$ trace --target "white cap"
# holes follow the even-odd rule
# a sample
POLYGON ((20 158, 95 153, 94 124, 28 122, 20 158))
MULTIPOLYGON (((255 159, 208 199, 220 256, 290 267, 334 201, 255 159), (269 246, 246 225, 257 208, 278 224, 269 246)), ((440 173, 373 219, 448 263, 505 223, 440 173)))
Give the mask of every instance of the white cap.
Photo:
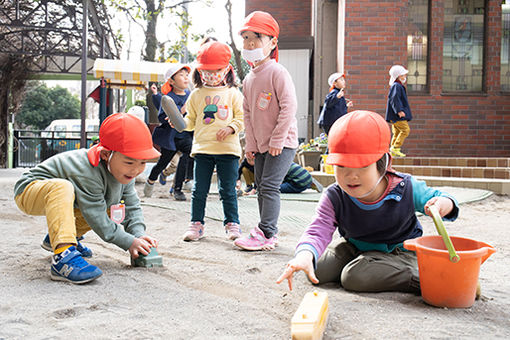
POLYGON ((132 106, 127 112, 127 113, 135 116, 140 119, 140 120, 145 121, 145 111, 143 107, 135 105, 136 106, 132 106))
POLYGON ((400 65, 394 65, 390 68, 389 72, 390 78, 389 85, 392 85, 399 76, 407 74, 409 71, 402 66, 400 65))
POLYGON ((334 82, 338 79, 342 77, 345 77, 345 74, 337 72, 332 74, 328 77, 328 85, 331 86, 332 86, 334 82))
POLYGON ((165 73, 165 81, 167 81, 174 75, 179 71, 184 68, 190 73, 191 72, 191 68, 187 65, 186 65, 179 63, 169 63, 169 66, 166 72, 165 73))

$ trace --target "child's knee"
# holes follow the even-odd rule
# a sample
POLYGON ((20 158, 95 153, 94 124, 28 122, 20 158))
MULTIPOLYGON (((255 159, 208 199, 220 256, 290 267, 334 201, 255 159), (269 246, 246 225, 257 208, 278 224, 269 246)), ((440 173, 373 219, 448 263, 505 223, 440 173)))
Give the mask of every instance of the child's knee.
POLYGON ((48 184, 46 184, 50 186, 50 192, 55 193, 57 193, 63 197, 68 198, 72 200, 74 200, 74 188, 73 184, 69 181, 65 179, 61 179, 57 178, 56 179, 52 179, 48 180, 48 184))

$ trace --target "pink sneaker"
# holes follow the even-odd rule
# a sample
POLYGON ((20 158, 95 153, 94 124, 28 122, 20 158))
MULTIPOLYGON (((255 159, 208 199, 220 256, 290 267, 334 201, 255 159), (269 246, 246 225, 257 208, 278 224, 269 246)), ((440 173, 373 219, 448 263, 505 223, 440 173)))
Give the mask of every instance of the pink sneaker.
POLYGON ((204 236, 204 226, 201 222, 197 221, 195 222, 191 222, 186 232, 183 236, 183 240, 186 241, 197 241, 204 236))
POLYGON ((235 240, 241 237, 241 230, 239 224, 234 222, 230 222, 225 225, 225 231, 229 240, 235 240))
POLYGON ((256 250, 272 250, 276 247, 278 242, 276 236, 274 236, 269 239, 266 238, 261 230, 257 226, 250 231, 250 233, 248 236, 244 236, 235 240, 234 244, 242 249, 255 251, 256 250))

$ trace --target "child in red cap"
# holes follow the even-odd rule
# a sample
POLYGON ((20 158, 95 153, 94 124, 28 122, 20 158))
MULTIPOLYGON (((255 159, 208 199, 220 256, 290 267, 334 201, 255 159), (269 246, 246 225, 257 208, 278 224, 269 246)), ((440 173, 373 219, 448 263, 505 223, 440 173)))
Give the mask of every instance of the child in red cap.
POLYGON ((195 183, 192 190, 191 209, 191 223, 183 237, 184 241, 196 241, 204 236, 204 223, 206 202, 211 182, 211 178, 215 168, 218 178, 219 192, 223 207, 224 217, 224 225, 228 240, 233 240, 241 236, 239 220, 236 184, 239 161, 242 152, 238 133, 244 129, 242 106, 242 95, 236 87, 233 68, 230 64, 231 51, 229 46, 220 42, 212 41, 201 45, 197 55, 197 64, 192 76, 196 88, 190 95, 186 104, 188 114, 184 118, 187 125, 186 130, 194 130, 194 136, 191 154, 195 161, 194 172, 195 183))
POLYGON ((83 258, 92 256, 92 251, 79 242, 82 236, 91 229, 99 235, 104 241, 112 243, 129 252, 132 258, 137 258, 140 254, 147 255, 152 247, 157 247, 158 241, 144 233, 146 228, 143 218, 142 212, 134 186, 136 176, 144 171, 146 160, 158 158, 160 153, 153 148, 151 135, 145 123, 133 115, 124 113, 116 113, 106 118, 99 130, 99 143, 88 149, 73 150, 55 155, 23 174, 14 186, 15 201, 20 210, 29 215, 46 215, 48 232, 41 247, 53 252, 51 267, 51 279, 79 284, 89 282, 102 275, 102 271, 97 267, 86 262, 83 258))
POLYGON ((324 133, 328 134, 331 127, 335 121, 347 113, 348 107, 352 107, 353 105, 352 101, 345 99, 345 89, 346 85, 345 74, 336 72, 330 75, 328 79, 328 84, 330 87, 330 91, 327 95, 321 113, 317 122, 320 128, 324 129, 324 133))
POLYGON ((326 162, 335 166, 336 183, 328 187, 318 205, 315 218, 301 237, 296 249, 295 256, 287 265, 277 284, 287 279, 291 290, 293 272, 303 270, 314 284, 332 282, 338 283, 347 290, 365 292, 397 291, 421 294, 416 254, 403 248, 403 241, 422 236, 422 228, 416 216, 416 211, 430 215, 429 206, 435 205, 444 219, 452 221, 458 217, 459 208, 454 198, 443 192, 427 187, 425 183, 414 179, 411 175, 398 173, 391 169, 391 157, 389 153, 390 132, 387 123, 379 114, 367 111, 353 111, 336 121, 330 131, 328 142, 330 152, 326 162), (336 229, 342 238, 331 242, 336 229))
POLYGON ((281 64, 277 63, 278 57, 277 41, 279 33, 279 27, 276 21, 269 13, 257 11, 247 16, 240 32, 243 39, 243 46, 242 55, 252 67, 251 71, 244 80, 243 85, 244 100, 243 104, 246 142, 245 155, 246 159, 255 159, 255 182, 257 187, 260 221, 256 227, 246 236, 235 241, 235 245, 246 250, 273 250, 277 244, 278 222, 280 207, 280 186, 294 158, 295 153, 298 146, 296 113, 297 109, 297 102, 295 88, 289 73, 281 64))

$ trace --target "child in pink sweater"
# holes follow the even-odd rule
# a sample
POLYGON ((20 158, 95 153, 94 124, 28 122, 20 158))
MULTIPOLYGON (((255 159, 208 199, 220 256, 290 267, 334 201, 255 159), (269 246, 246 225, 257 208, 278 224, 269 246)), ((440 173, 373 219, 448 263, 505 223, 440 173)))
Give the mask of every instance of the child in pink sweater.
POLYGON ((246 159, 255 159, 255 180, 258 190, 258 199, 260 222, 248 235, 237 239, 233 244, 245 250, 273 250, 277 244, 277 225, 280 208, 280 186, 293 160, 298 145, 297 134, 297 122, 296 118, 297 102, 294 85, 289 73, 282 65, 277 63, 278 57, 277 39, 279 34, 279 25, 270 14, 265 12, 255 11, 246 17, 244 24, 240 31, 243 41, 242 55, 252 68, 243 83, 244 100, 243 104, 246 142, 245 153, 246 159))

